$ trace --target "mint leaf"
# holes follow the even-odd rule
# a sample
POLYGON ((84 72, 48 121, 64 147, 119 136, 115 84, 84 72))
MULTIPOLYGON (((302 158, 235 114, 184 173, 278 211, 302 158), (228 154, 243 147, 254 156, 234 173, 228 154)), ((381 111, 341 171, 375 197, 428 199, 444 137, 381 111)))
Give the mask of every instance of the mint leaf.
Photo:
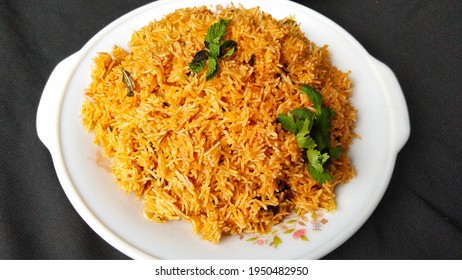
POLYGON ((232 48, 231 48, 225 52, 226 53, 221 54, 220 58, 225 58, 230 56, 235 52, 236 48, 234 47, 232 48))
POLYGON ((208 48, 210 52, 210 56, 215 57, 213 58, 218 58, 220 54, 220 45, 215 43, 209 43, 207 48, 208 48))
POLYGON ((219 69, 218 62, 217 58, 222 58, 230 56, 236 51, 237 43, 232 40, 226 40, 220 43, 226 32, 227 27, 232 20, 228 20, 220 19, 220 21, 210 26, 207 32, 204 42, 205 46, 209 51, 205 50, 198 51, 194 57, 192 62, 188 64, 191 72, 196 73, 200 72, 205 66, 207 59, 208 61, 208 67, 206 73, 206 81, 210 80, 218 74, 219 69))
POLYGON ((320 114, 321 110, 322 100, 322 96, 320 93, 310 86, 306 84, 303 84, 300 89, 300 91, 304 94, 308 95, 308 96, 312 102, 314 107, 316 111, 316 114, 320 114))
POLYGON ((233 40, 226 40, 220 43, 220 58, 224 58, 230 56, 235 52, 237 45, 237 43, 233 40))
POLYGON ((295 121, 292 114, 290 113, 286 113, 288 114, 278 114, 278 120, 282 125, 283 128, 295 134, 296 134, 296 126, 295 121))
POLYGON ((220 21, 212 25, 208 30, 205 39, 208 43, 211 43, 218 44, 225 34, 226 33, 226 29, 231 20, 228 20, 220 19, 220 21))
POLYGON ((225 49, 235 47, 237 46, 237 43, 233 40, 225 40, 220 43, 220 46, 222 50, 225 49))
POLYGON ((197 52, 194 57, 192 61, 194 63, 199 62, 206 61, 208 57, 209 56, 207 51, 205 50, 200 50, 202 51, 197 52))
POLYGON ((190 67, 191 72, 195 73, 195 74, 201 71, 205 66, 206 61, 202 61, 200 62, 192 62, 188 64, 189 69, 190 67))
POLYGON ((208 58, 208 53, 206 50, 202 50, 198 52, 197 52, 194 57, 191 63, 188 64, 189 68, 190 68, 191 72, 196 73, 200 72, 203 69, 208 58))
POLYGON ((211 79, 217 75, 218 71, 218 63, 216 58, 210 56, 208 60, 208 67, 206 73, 206 81, 210 80, 211 79))

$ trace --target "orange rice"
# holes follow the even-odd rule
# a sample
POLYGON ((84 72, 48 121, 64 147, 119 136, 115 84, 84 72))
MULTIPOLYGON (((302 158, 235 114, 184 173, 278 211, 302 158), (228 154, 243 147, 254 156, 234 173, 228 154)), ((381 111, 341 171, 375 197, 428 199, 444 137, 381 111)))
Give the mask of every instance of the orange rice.
POLYGON ((335 111, 331 131, 331 146, 342 146, 347 152, 352 140, 356 112, 350 103, 351 83, 348 73, 343 73, 331 64, 327 46, 318 47, 304 36, 297 23, 289 18, 278 20, 258 8, 246 9, 242 7, 216 7, 212 10, 204 6, 177 10, 133 33, 128 50, 115 46, 111 53, 100 53, 94 59, 91 84, 86 90, 82 113, 83 125, 94 132, 95 143, 102 147, 106 156, 112 160, 112 172, 120 188, 127 192, 135 192, 145 205, 144 215, 157 223, 181 219, 192 223, 193 231, 204 239, 217 243, 224 236, 251 232, 266 233, 294 210, 300 215, 318 209, 332 210, 336 208, 334 187, 351 179, 355 174, 346 153, 329 165, 328 170, 335 180, 320 185, 311 178, 294 135, 284 130, 277 121, 277 115, 301 107, 313 109, 310 99, 298 91, 303 82, 315 88, 323 94, 323 103, 335 111), (204 38, 209 27, 221 19, 231 19, 224 39, 231 39, 237 42, 237 50, 232 56, 219 60, 220 71, 215 78, 205 82, 205 70, 197 74, 191 74, 188 66, 195 54, 204 47, 204 38), (128 96, 123 71, 129 73, 134 85, 133 96, 128 96))

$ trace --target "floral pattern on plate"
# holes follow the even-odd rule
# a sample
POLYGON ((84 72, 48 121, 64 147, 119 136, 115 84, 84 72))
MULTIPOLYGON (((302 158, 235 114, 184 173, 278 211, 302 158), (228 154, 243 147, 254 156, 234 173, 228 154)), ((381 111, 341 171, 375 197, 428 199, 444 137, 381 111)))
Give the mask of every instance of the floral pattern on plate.
POLYGON ((242 233, 239 238, 257 245, 264 246, 270 246, 276 248, 278 248, 283 242, 282 236, 289 235, 293 240, 309 241, 308 234, 311 231, 321 231, 323 226, 328 223, 328 219, 325 216, 325 212, 321 210, 317 210, 308 215, 299 216, 292 214, 285 219, 284 222, 276 226, 267 234, 257 234, 259 233, 248 234, 242 233))

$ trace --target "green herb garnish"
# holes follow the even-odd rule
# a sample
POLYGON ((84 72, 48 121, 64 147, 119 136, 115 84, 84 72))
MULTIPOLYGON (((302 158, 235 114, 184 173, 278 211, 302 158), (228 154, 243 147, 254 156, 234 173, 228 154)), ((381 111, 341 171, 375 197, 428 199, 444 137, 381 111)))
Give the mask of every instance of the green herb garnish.
POLYGON ((282 125, 284 129, 296 134, 297 132, 296 124, 293 115, 290 113, 286 113, 288 114, 279 114, 278 116, 278 120, 282 125))
POLYGON ((233 40, 226 40, 220 43, 220 53, 219 58, 223 58, 231 56, 235 51, 237 47, 237 43, 233 40))
POLYGON ((220 21, 211 25, 208 30, 205 39, 206 42, 218 44, 224 36, 226 32, 226 29, 231 20, 228 20, 220 19, 220 21))
POLYGON ((197 73, 203 69, 208 58, 208 53, 206 50, 202 50, 198 52, 197 52, 193 59, 191 63, 189 63, 189 67, 193 73, 197 73))
POLYGON ((221 41, 225 35, 227 27, 232 20, 226 20, 222 19, 218 22, 213 24, 208 30, 205 39, 204 43, 207 50, 200 50, 194 57, 192 62, 188 64, 188 65, 192 73, 199 73, 205 66, 207 61, 208 66, 206 72, 206 80, 210 80, 218 74, 219 69, 218 62, 218 58, 223 58, 231 56, 235 51, 237 47, 237 43, 233 40, 229 40, 221 41))
POLYGON ((313 107, 314 107, 317 114, 320 114, 321 112, 322 100, 322 95, 317 91, 313 88, 308 85, 305 84, 304 83, 300 89, 301 93, 308 95, 308 96, 313 103, 313 107))
POLYGON ((334 160, 340 157, 343 152, 342 147, 330 147, 330 130, 332 119, 335 113, 332 109, 322 104, 322 95, 317 91, 308 85, 303 84, 300 90, 302 94, 307 94, 313 104, 314 112, 306 108, 300 108, 294 109, 292 113, 282 114, 278 114, 278 120, 282 125, 283 128, 295 134, 298 146, 306 155, 308 162, 308 170, 311 175, 318 183, 322 184, 333 179, 327 171, 325 167, 329 160, 334 160))
POLYGON ((217 75, 218 71, 218 62, 216 58, 209 56, 208 61, 208 68, 206 72, 206 79, 207 81, 211 79, 217 75))

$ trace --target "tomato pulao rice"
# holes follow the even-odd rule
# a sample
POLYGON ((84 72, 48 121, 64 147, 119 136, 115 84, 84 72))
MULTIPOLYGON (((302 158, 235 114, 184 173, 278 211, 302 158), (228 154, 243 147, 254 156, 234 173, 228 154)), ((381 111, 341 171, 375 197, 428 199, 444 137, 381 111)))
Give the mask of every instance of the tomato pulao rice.
POLYGON ((99 53, 94 60, 91 83, 85 92, 85 100, 81 110, 84 127, 94 132, 95 142, 102 147, 106 156, 112 160, 112 172, 120 188, 127 192, 134 192, 145 202, 144 214, 150 221, 161 222, 180 219, 191 222, 194 232, 217 244, 223 236, 251 232, 266 233, 294 210, 299 215, 318 209, 332 210, 336 208, 334 187, 351 179, 355 174, 347 153, 352 140, 356 111, 350 103, 351 85, 349 74, 341 72, 331 63, 327 46, 319 47, 305 37, 297 23, 289 18, 278 20, 257 8, 246 9, 240 6, 216 7, 212 10, 204 6, 177 10, 133 33, 128 50, 115 46, 111 53, 99 53), (284 130, 277 121, 278 114, 302 107, 313 109, 312 101, 298 90, 301 84, 308 84, 323 94, 322 102, 336 112, 332 119, 330 144, 334 147, 341 146, 345 152, 327 167, 334 180, 321 184, 312 179, 294 134, 284 130), (204 49, 204 41, 208 28, 221 19, 230 19, 224 39, 233 39, 237 44, 236 52, 231 56, 218 60, 219 72, 213 79, 206 81, 205 70, 196 74, 190 72, 188 65, 199 50, 204 49))

